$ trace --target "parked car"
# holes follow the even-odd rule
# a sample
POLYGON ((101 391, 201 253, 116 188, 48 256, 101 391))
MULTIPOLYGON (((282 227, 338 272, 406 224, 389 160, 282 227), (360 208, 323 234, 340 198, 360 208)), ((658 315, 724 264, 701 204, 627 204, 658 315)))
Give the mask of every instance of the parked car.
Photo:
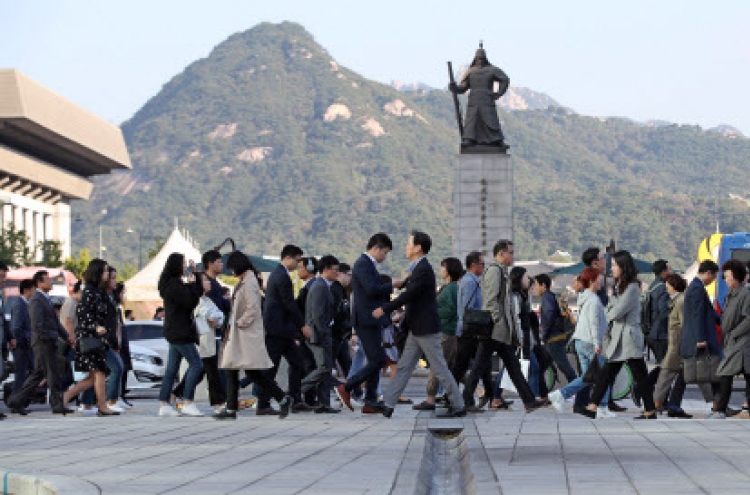
POLYGON ((166 361, 162 358, 158 352, 143 346, 131 343, 130 346, 130 351, 133 368, 128 374, 127 388, 131 390, 137 389, 160 388, 165 371, 166 361))
POLYGON ((165 366, 168 358, 169 345, 164 337, 163 330, 163 322, 159 321, 143 320, 125 321, 123 328, 127 332, 129 341, 131 344, 131 354, 133 345, 149 349, 156 352, 161 358, 165 366))

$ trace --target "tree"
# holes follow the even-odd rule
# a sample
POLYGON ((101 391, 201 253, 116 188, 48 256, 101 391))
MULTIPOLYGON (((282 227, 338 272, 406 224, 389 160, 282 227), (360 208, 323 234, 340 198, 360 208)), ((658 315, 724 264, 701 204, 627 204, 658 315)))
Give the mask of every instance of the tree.
POLYGON ((159 237, 153 239, 155 245, 151 248, 148 248, 147 255, 149 261, 156 257, 161 250, 165 243, 163 239, 159 237))
POLYGON ((17 230, 15 224, 11 223, 7 228, 3 228, 0 235, 0 260, 2 260, 10 267, 18 267, 31 264, 35 264, 36 250, 30 247, 29 238, 25 230, 17 230))
POLYGON ((62 257, 62 242, 55 240, 39 241, 39 249, 42 253, 42 260, 44 260, 44 266, 51 268, 55 268, 62 267, 64 264, 62 257))
POLYGON ((118 279, 124 282, 127 281, 137 274, 139 270, 136 266, 129 263, 125 263, 118 269, 118 279))
POLYGON ((91 260, 91 254, 89 248, 85 248, 80 250, 77 255, 67 259, 63 265, 65 269, 71 272, 79 279, 83 279, 83 274, 87 268, 91 260))

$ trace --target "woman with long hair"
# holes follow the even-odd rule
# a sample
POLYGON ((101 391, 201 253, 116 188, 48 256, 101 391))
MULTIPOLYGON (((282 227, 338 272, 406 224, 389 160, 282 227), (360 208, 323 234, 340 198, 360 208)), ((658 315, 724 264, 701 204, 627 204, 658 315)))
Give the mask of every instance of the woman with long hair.
POLYGON ((95 392, 98 409, 97 416, 107 416, 120 415, 117 411, 111 409, 106 400, 106 375, 107 371, 106 356, 107 314, 108 309, 106 289, 109 281, 109 268, 106 261, 97 258, 92 260, 83 276, 85 283, 80 302, 77 307, 76 347, 75 366, 78 371, 89 371, 89 375, 64 393, 63 400, 65 404, 81 393, 93 386, 95 392))
POLYGON ((172 253, 168 257, 158 283, 159 292, 164 302, 165 313, 164 324, 164 336, 170 345, 167 363, 161 386, 159 399, 161 403, 158 416, 204 416, 193 402, 195 390, 203 367, 197 347, 198 335, 193 325, 193 313, 204 291, 210 290, 210 283, 204 275, 192 273, 187 277, 187 282, 182 281, 186 270, 185 256, 179 253, 172 253), (183 358, 187 360, 189 366, 186 372, 186 382, 184 390, 184 400, 182 409, 179 413, 170 403, 171 393, 183 358))
POLYGON ((612 274, 615 281, 614 291, 606 310, 606 317, 610 326, 607 337, 601 350, 607 360, 597 379, 589 404, 584 412, 586 416, 593 419, 597 417, 597 408, 607 392, 608 386, 618 374, 624 363, 627 363, 642 397, 645 412, 634 419, 657 419, 653 398, 653 386, 648 378, 647 366, 643 357, 644 339, 640 324, 640 291, 637 277, 638 273, 633 258, 628 251, 620 250, 613 255, 612 274))
POLYGON ((230 319, 219 354, 219 368, 227 371, 227 406, 212 416, 217 420, 236 419, 238 407, 239 377, 240 370, 245 370, 247 378, 260 386, 278 401, 280 408, 280 419, 287 417, 294 400, 263 372, 273 367, 273 363, 268 354, 265 343, 265 334, 261 312, 261 291, 256 270, 247 256, 240 251, 234 251, 228 257, 227 266, 240 281, 234 291, 230 319))

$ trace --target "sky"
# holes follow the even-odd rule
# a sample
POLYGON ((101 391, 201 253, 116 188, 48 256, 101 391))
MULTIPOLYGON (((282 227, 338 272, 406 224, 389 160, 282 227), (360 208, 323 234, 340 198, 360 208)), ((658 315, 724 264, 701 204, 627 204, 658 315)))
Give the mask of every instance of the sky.
POLYGON ((727 123, 750 135, 750 0, 674 0, 614 2, 571 0, 451 2, 441 0, 419 1, 362 1, 150 0, 104 1, 96 0, 0 0, 0 68, 13 67, 116 125, 128 119, 170 79, 232 34, 249 29, 261 22, 295 21, 303 25, 340 64, 379 82, 423 82, 435 87, 447 86, 446 60, 457 66, 469 63, 481 38, 490 61, 508 73, 512 84, 543 92, 582 115, 623 116, 642 121, 653 119, 710 127, 727 123))

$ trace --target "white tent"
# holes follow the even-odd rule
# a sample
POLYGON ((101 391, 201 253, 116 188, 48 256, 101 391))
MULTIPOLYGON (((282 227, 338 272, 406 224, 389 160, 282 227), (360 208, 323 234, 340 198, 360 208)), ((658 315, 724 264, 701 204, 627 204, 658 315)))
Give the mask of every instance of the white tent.
POLYGON ((180 253, 184 255, 187 262, 194 261, 197 265, 201 259, 201 253, 189 239, 189 234, 181 232, 176 225, 174 230, 163 246, 159 253, 139 272, 125 283, 127 291, 127 300, 132 303, 145 302, 160 302, 161 298, 157 287, 159 278, 168 258, 171 253, 180 253))

